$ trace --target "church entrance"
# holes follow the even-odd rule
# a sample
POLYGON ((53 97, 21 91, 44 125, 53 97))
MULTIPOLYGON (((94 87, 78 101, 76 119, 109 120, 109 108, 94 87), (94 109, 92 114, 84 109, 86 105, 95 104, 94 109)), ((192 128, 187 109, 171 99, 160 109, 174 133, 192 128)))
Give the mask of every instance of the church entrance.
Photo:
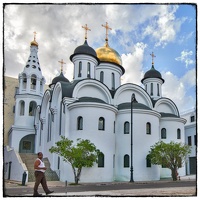
POLYGON ((35 134, 32 134, 28 135, 22 138, 19 145, 19 153, 34 153, 35 141, 35 134))

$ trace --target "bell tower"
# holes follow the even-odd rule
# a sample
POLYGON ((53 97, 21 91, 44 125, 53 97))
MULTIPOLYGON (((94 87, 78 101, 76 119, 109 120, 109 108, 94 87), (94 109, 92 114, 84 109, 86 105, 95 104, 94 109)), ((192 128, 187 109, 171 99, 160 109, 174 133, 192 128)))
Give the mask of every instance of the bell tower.
POLYGON ((42 99, 44 92, 45 79, 42 74, 38 57, 37 52, 38 54, 38 44, 36 41, 36 32, 34 32, 34 40, 30 44, 30 54, 26 63, 23 71, 19 74, 18 78, 19 82, 19 88, 17 88, 15 96, 15 112, 14 123, 11 128, 9 132, 9 146, 14 148, 17 151, 23 153, 25 152, 30 153, 34 152, 35 133, 34 124, 34 118, 36 107, 41 104, 42 99))

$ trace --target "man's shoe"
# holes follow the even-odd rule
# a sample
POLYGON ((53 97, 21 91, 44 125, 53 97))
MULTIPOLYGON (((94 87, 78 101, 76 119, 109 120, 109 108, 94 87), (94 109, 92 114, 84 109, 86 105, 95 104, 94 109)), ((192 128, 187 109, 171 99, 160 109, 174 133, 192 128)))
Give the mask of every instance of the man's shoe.
POLYGON ((55 191, 49 191, 45 194, 47 195, 53 193, 55 191))
POLYGON ((41 194, 33 194, 34 197, 41 197, 43 195, 41 194))

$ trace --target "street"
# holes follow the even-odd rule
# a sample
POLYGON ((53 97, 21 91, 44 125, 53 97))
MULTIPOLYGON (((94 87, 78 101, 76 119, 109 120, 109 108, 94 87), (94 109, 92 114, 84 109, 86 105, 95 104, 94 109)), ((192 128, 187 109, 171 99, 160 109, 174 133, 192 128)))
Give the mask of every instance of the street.
MULTIPOLYGON (((61 182, 48 182, 50 190, 54 190, 54 193, 50 196, 197 196, 196 186, 196 180, 184 180, 182 181, 166 181, 144 182, 132 182, 134 183, 127 182, 123 182, 101 183, 85 183, 78 185, 70 185, 68 184, 65 188, 65 183, 61 182)), ((14 197, 18 196, 32 196, 33 192, 33 183, 25 186, 17 185, 11 185, 5 184, 3 193, 5 197, 6 196, 14 197)), ((43 190, 41 186, 39 186, 39 193, 45 195, 43 190)))

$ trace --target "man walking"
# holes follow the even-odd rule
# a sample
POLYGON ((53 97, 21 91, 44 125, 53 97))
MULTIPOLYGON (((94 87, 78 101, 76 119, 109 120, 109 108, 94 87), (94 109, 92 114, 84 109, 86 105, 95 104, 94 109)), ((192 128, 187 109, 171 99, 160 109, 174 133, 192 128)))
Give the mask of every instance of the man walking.
POLYGON ((43 156, 42 152, 39 152, 38 154, 38 158, 36 160, 34 164, 35 174, 35 179, 34 192, 33 196, 42 196, 42 194, 39 194, 38 191, 38 187, 41 182, 42 187, 46 194, 49 194, 54 192, 55 191, 50 191, 48 188, 45 175, 45 172, 47 168, 45 166, 44 162, 42 160, 43 156))

